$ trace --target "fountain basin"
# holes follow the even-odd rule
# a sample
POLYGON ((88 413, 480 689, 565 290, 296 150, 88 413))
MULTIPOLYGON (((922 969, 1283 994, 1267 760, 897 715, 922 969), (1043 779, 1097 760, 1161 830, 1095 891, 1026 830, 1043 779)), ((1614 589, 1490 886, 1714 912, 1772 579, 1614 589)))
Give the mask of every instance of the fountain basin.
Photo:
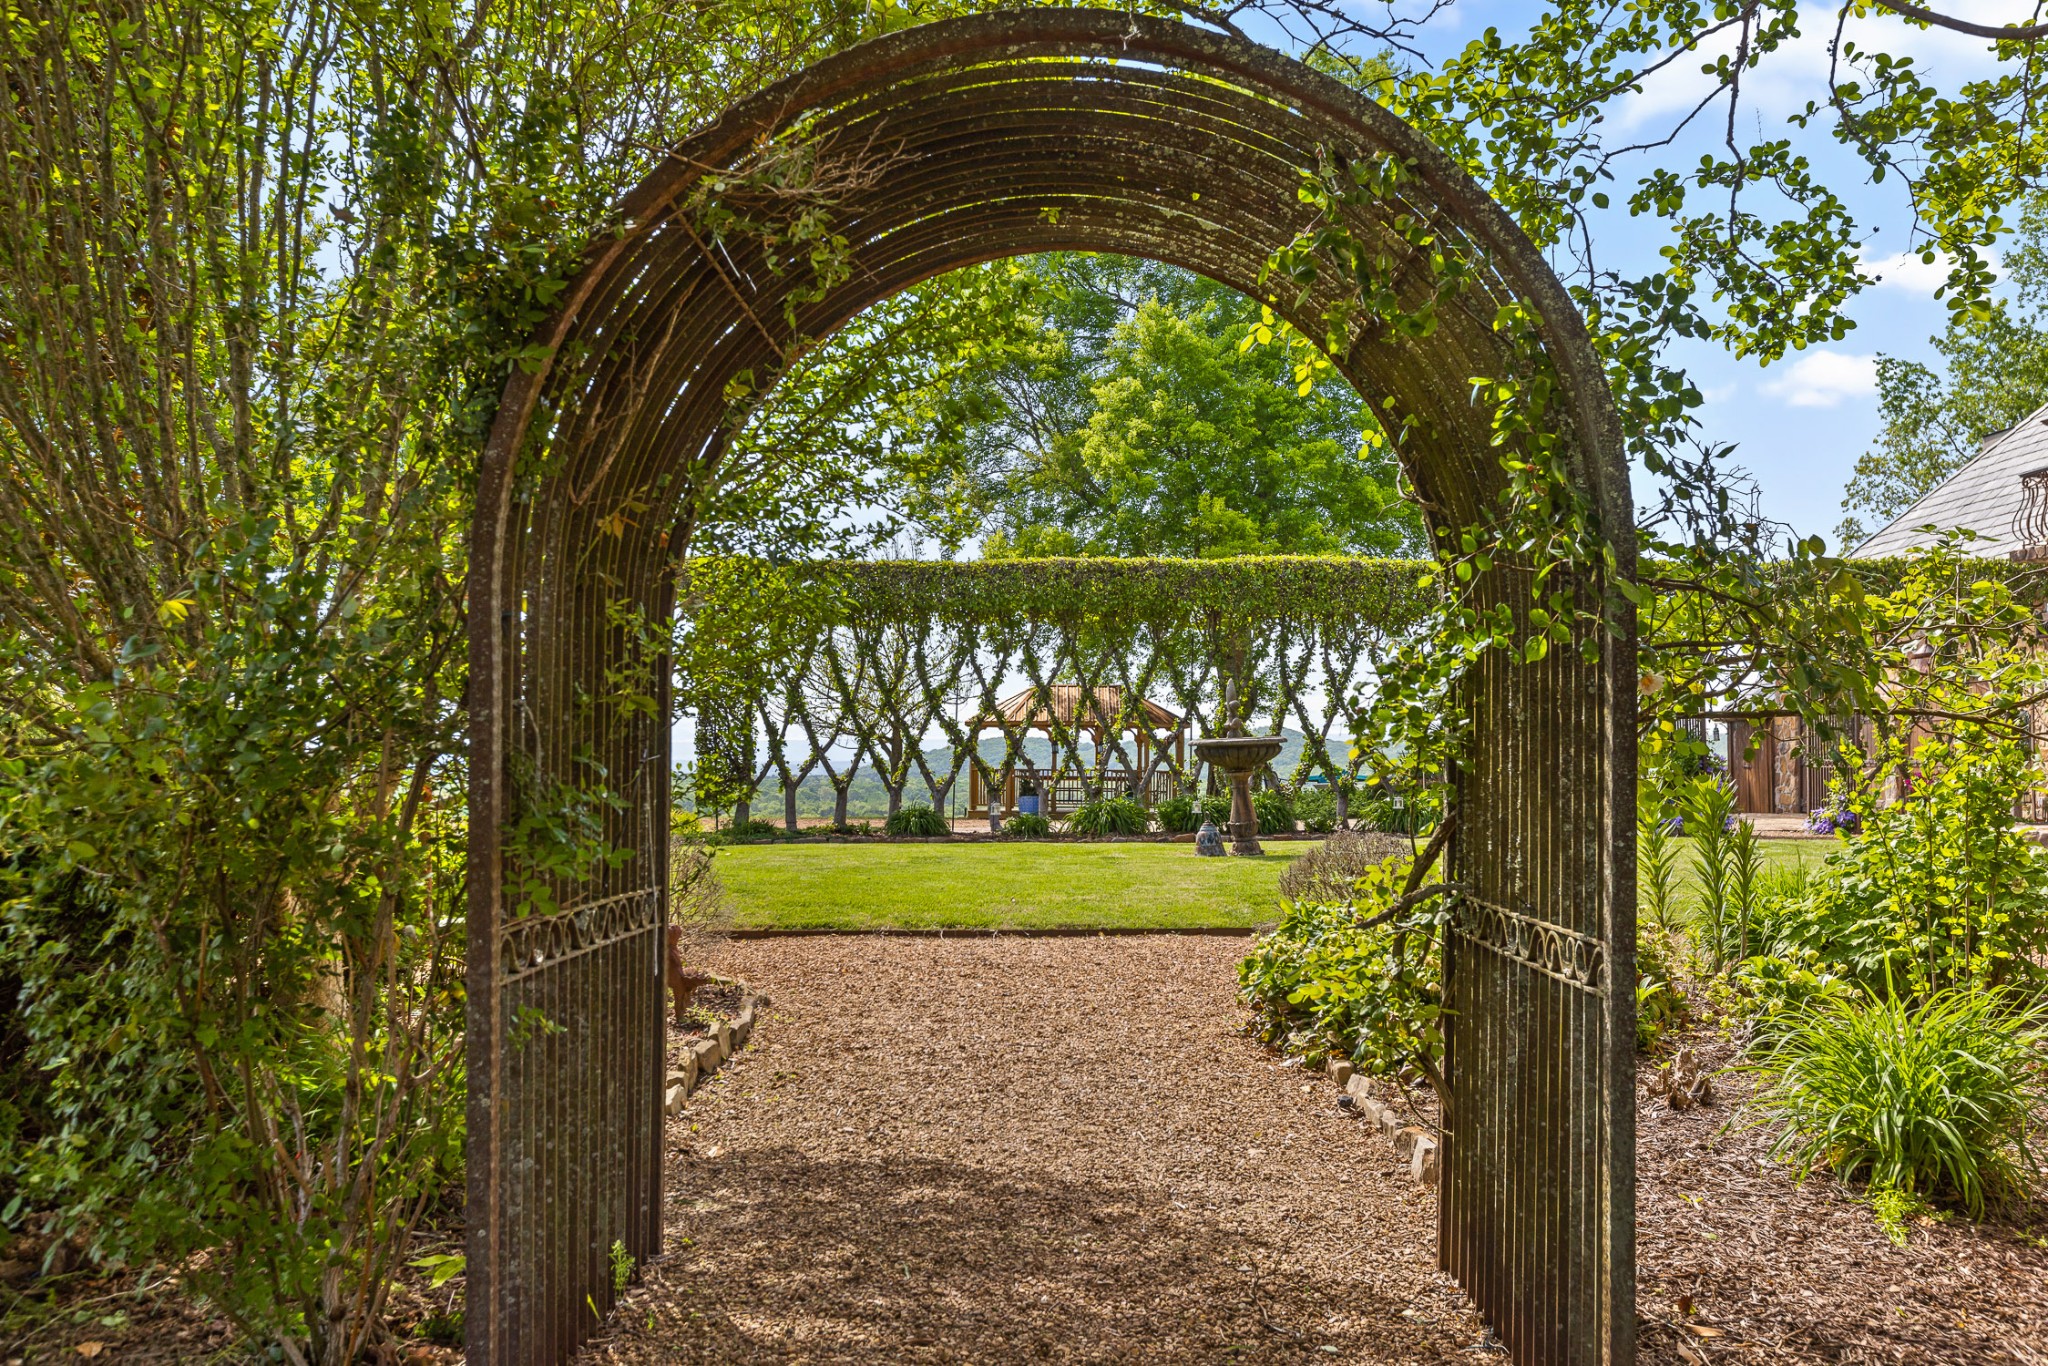
POLYGON ((1198 739, 1193 742, 1193 747, 1199 757, 1229 775, 1255 773, 1278 756, 1284 744, 1284 737, 1277 736, 1221 736, 1198 739))

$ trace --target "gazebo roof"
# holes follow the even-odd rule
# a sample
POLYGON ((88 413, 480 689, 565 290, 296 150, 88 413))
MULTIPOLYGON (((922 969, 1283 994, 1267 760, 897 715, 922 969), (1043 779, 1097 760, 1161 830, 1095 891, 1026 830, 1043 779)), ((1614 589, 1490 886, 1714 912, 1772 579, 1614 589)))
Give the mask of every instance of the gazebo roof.
MULTIPOLYGON (((1054 721, 1062 728, 1108 729, 1123 709, 1122 689, 1117 686, 1097 686, 1085 701, 1080 685, 1056 684, 1049 687, 1050 706, 1037 704, 1036 690, 1029 688, 998 704, 997 712, 978 719, 976 729, 1008 727, 1027 729, 1050 729, 1054 721)), ((1173 730, 1180 726, 1182 718, 1149 699, 1140 699, 1139 708, 1153 730, 1173 730)))

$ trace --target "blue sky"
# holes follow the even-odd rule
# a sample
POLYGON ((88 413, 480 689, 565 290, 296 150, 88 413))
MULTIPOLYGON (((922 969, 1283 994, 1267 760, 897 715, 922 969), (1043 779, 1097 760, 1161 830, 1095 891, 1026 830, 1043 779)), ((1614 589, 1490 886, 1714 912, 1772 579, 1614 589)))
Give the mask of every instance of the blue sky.
MULTIPOLYGON (((1834 9, 1815 6, 1803 12, 1801 41, 1774 54, 1746 80, 1741 128, 1747 136, 1791 136, 1865 229, 1863 254, 1885 278, 1849 305, 1856 327, 1842 342, 1791 356, 1767 369, 1713 347, 1695 346, 1679 356, 1708 400, 1699 415, 1706 438, 1736 445, 1735 460, 1758 478, 1766 514, 1807 532, 1830 534, 1842 515, 1839 502, 1855 461, 1870 445, 1878 426, 1873 364, 1878 353, 1932 361, 1929 338, 1942 329, 1948 311, 1934 296, 1947 272, 1910 254, 1911 211, 1896 180, 1873 186, 1861 161, 1841 150, 1824 127, 1803 131, 1786 124, 1786 116, 1810 100, 1824 100, 1828 41, 1834 30, 1834 9)), ((1945 88, 1994 67, 1987 43, 1958 34, 1918 31, 1888 16, 1851 25, 1860 44, 1908 55, 1945 88)), ((1701 59, 1682 61, 1610 112, 1613 133, 1661 133, 1711 87, 1698 70, 1701 59)), ((1511 0, 1461 0, 1430 22, 1421 47, 1432 58, 1454 51, 1492 25, 1511 37, 1525 30, 1543 7, 1511 0)), ((1596 251, 1627 274, 1653 266, 1667 230, 1651 220, 1630 218, 1618 203, 1595 228, 1596 251)), ((1657 158, 1674 168, 1695 164, 1703 149, 1720 146, 1726 104, 1709 112, 1657 158)), ((2002 23, 2032 18, 2023 5, 1954 0, 1943 9, 1980 22, 2002 23)), ((1658 163, 1647 159, 1621 176, 1617 190, 1658 163)))

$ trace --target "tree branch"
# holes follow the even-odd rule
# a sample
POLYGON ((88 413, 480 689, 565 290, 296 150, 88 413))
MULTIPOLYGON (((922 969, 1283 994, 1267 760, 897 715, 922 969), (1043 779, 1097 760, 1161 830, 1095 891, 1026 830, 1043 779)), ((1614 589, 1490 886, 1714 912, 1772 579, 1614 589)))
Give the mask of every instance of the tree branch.
POLYGON ((1994 26, 1975 23, 1946 15, 1898 0, 1872 0, 1877 6, 1905 18, 1933 26, 1993 40, 2019 42, 2033 42, 2048 36, 2048 23, 2037 23, 2028 25, 1994 26))

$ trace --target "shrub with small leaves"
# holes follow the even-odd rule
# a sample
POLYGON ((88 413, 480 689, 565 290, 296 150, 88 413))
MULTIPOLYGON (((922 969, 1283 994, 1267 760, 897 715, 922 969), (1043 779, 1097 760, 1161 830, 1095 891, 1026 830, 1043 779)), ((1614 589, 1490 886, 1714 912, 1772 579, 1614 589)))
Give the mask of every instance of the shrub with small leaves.
POLYGON ((1312 833, 1329 833, 1337 827, 1337 794, 1327 784, 1312 784, 1301 789, 1294 799, 1294 813, 1305 831, 1312 833))
POLYGON ((1299 903, 1319 902, 1344 903, 1353 900, 1359 879, 1388 860, 1412 852, 1406 840, 1376 832, 1339 831, 1290 862, 1279 879, 1278 890, 1284 901, 1299 903))

